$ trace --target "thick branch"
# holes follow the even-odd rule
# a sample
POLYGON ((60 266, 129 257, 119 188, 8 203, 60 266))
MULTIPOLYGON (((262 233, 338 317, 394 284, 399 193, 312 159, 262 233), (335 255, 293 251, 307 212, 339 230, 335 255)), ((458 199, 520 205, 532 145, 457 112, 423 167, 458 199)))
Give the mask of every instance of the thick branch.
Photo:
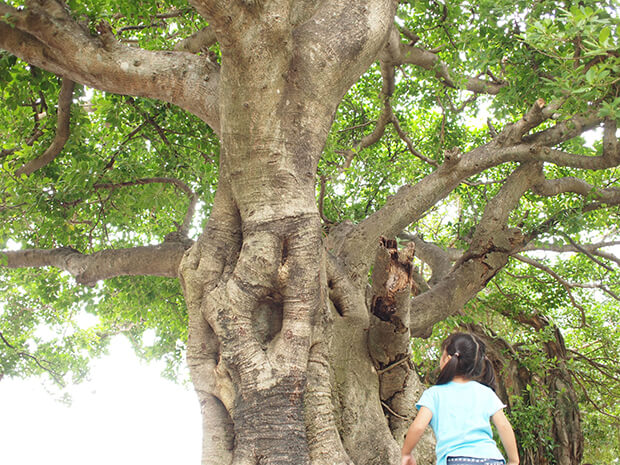
POLYGON ((416 235, 405 233, 400 233, 399 238, 411 241, 416 245, 416 257, 425 263, 428 264, 432 271, 432 275, 427 284, 432 286, 442 279, 447 276, 451 269, 453 260, 457 260, 449 252, 434 244, 425 241, 420 237, 416 235))
POLYGON ((47 250, 39 250, 33 249, 1 252, 8 258, 5 266, 9 268, 40 267, 51 266, 68 272, 73 275, 78 283, 91 286, 100 280, 107 279, 118 276, 153 276, 176 277, 180 261, 187 247, 184 243, 165 242, 159 245, 113 250, 103 250, 88 256, 70 248, 62 248, 47 250))
MULTIPOLYGON (((503 145, 507 141, 513 143, 517 143, 532 129, 539 125, 549 117, 545 115, 545 102, 542 98, 538 98, 527 113, 517 122, 507 125, 503 131, 499 139, 503 145)), ((557 104, 553 107, 556 108, 557 104)))
POLYGON ((555 196, 562 193, 572 192, 585 197, 589 197, 600 202, 610 205, 615 205, 620 204, 620 188, 615 188, 601 189, 588 183, 580 178, 572 177, 566 177, 561 179, 543 180, 534 186, 532 190, 535 194, 548 197, 555 196))
POLYGON ((217 132, 219 131, 219 116, 217 98, 219 68, 206 58, 188 53, 164 51, 149 51, 119 44, 107 26, 101 25, 98 36, 94 37, 73 20, 65 9, 58 2, 48 0, 43 7, 31 2, 26 10, 18 10, 0 2, 0 15, 4 16, 0 24, 0 48, 6 50, 31 64, 68 79, 98 89, 114 93, 155 98, 177 105, 202 119, 217 132))
POLYGON ((594 112, 587 114, 580 114, 559 122, 550 128, 540 131, 530 135, 525 135, 522 139, 523 143, 541 146, 552 146, 571 139, 578 136, 584 132, 598 126, 603 120, 594 112))
POLYGON ((75 83, 67 78, 63 79, 58 101, 57 120, 57 127, 54 139, 52 143, 41 156, 27 163, 16 171, 16 175, 24 174, 28 175, 50 163, 62 150, 70 134, 70 111, 75 83))
POLYGON ((487 204, 482 218, 475 231, 470 248, 454 266, 451 272, 440 282, 429 291, 414 298, 411 302, 411 332, 415 335, 426 335, 435 323, 454 313, 462 308, 464 304, 479 292, 507 262, 510 254, 519 249, 523 244, 523 237, 519 231, 505 227, 510 212, 518 203, 520 198, 529 188, 535 173, 541 169, 538 164, 528 164, 518 168, 506 181, 497 195, 487 204))
MULTIPOLYGON (((604 169, 620 165, 620 154, 613 150, 615 146, 609 141, 609 149, 600 156, 586 156, 564 153, 538 143, 556 144, 565 141, 599 125, 601 121, 596 115, 579 115, 557 124, 553 128, 528 136, 524 134, 530 129, 533 120, 542 121, 551 117, 551 109, 556 108, 558 104, 553 104, 550 109, 540 107, 543 102, 538 102, 524 117, 524 122, 509 125, 489 143, 478 147, 462 155, 456 150, 447 154, 443 165, 415 185, 405 185, 393 196, 389 198, 383 207, 367 218, 349 233, 347 242, 342 252, 354 274, 361 276, 365 275, 373 256, 376 244, 380 236, 390 237, 400 234, 405 227, 418 219, 430 208, 446 196, 469 177, 506 162, 550 162, 558 165, 586 169, 604 169)), ((610 140, 609 129, 607 139, 610 140)), ((610 195, 615 191, 609 190, 610 195)))

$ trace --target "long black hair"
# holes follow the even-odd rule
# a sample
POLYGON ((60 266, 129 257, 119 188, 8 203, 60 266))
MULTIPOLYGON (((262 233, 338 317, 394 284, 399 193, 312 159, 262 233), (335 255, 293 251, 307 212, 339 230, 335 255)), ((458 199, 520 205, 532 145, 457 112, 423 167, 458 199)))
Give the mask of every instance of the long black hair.
POLYGON ((438 385, 445 384, 453 380, 454 376, 462 376, 465 378, 475 380, 489 387, 495 391, 495 375, 493 367, 490 361, 486 356, 486 347, 483 341, 469 333, 454 333, 442 342, 442 354, 444 350, 452 358, 443 366, 436 383, 438 385))

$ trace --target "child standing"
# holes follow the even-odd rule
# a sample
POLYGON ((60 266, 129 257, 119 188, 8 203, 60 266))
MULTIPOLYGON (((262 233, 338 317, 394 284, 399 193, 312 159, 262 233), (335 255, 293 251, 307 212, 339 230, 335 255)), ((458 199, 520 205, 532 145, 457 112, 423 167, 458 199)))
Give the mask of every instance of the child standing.
POLYGON ((498 465, 506 463, 493 438, 489 418, 495 425, 508 456, 508 465, 518 465, 519 459, 514 432, 503 411, 504 405, 495 393, 495 377, 492 365, 485 354, 486 347, 482 341, 468 333, 454 333, 442 343, 442 355, 440 361, 440 373, 436 385, 425 391, 416 405, 419 411, 406 436, 402 451, 402 465, 418 465, 411 454, 429 422, 437 439, 436 449, 437 465, 498 465))

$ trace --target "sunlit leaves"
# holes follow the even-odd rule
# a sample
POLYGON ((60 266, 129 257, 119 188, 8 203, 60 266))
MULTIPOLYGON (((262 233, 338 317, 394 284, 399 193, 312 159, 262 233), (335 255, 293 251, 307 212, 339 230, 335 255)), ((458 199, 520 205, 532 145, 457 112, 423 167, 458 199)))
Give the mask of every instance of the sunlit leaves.
MULTIPOLYGON (((190 231, 194 239, 210 210, 218 173, 219 145, 212 131, 203 122, 171 105, 155 101, 113 95, 76 86, 71 107, 71 130, 69 139, 56 159, 30 176, 16 176, 15 172, 25 163, 40 156, 53 140, 56 128, 56 111, 60 81, 58 77, 29 66, 5 52, 0 53, 0 247, 42 248, 71 247, 83 253, 92 253, 106 249, 159 243, 183 222, 191 198, 167 179, 179 181, 198 196, 201 207, 190 231)), ((111 334, 129 334, 144 356, 168 360, 168 373, 172 377, 181 364, 186 330, 185 308, 177 282, 117 280, 92 290, 76 285, 72 278, 44 270, 2 274, 0 330, 13 348, 1 342, 2 364, 0 372, 6 375, 49 374, 58 385, 83 379, 87 372, 88 361, 103 351, 111 334), (141 344, 142 332, 157 327, 157 344, 149 348, 141 344), (149 307, 152 311, 145 315, 128 310, 149 307), (40 360, 49 361, 49 371, 37 365, 40 360), (141 286, 149 295, 133 292, 141 286), (102 310, 97 317, 87 316, 96 310, 102 310)), ((152 49, 168 48, 205 24, 184 2, 169 2, 164 6, 156 2, 70 2, 73 14, 95 34, 101 20, 109 23, 120 41, 152 49)))

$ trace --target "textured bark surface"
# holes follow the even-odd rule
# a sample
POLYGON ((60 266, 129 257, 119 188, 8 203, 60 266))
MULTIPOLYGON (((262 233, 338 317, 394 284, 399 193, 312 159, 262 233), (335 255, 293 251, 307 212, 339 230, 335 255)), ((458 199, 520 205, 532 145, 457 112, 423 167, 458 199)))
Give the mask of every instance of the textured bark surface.
POLYGON ((348 292, 338 291, 349 278, 346 270, 335 271, 325 264, 330 260, 322 244, 314 187, 317 165, 339 98, 363 70, 358 63, 368 62, 385 41, 389 24, 372 24, 362 12, 378 8, 393 9, 393 4, 355 6, 359 14, 344 16, 338 5, 331 14, 351 21, 350 27, 358 31, 346 51, 316 53, 307 47, 327 47, 325 39, 331 16, 309 21, 293 33, 283 9, 253 6, 232 19, 222 10, 209 6, 216 32, 221 32, 222 62, 220 73, 221 178, 214 209, 202 238, 186 256, 180 271, 190 309, 190 367, 206 413, 215 408, 218 416, 208 424, 210 434, 205 435, 203 462, 243 464, 382 464, 398 462, 400 454, 379 400, 379 377, 368 352, 368 314, 363 287, 348 283, 348 292), (357 71, 343 67, 347 61, 359 67, 357 71))

